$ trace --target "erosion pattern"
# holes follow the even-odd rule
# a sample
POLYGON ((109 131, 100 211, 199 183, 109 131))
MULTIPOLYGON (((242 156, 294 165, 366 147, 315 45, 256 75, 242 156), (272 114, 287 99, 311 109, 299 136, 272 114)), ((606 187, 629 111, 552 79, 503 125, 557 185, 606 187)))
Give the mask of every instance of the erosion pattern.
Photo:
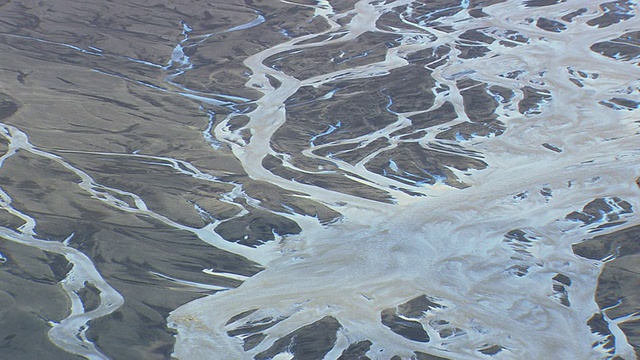
POLYGON ((640 355, 640 219, 635 213, 640 205, 638 133, 640 26, 636 1, 550 0, 244 1, 96 2, 0 2, 0 320, 0 353, 8 358, 91 359, 410 359, 530 358, 632 359, 640 355))

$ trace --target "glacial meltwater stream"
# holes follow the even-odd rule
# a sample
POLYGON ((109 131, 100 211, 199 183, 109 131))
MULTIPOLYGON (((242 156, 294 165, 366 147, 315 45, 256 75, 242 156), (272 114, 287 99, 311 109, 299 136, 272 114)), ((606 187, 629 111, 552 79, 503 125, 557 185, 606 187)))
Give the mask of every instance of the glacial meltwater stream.
POLYGON ((179 359, 632 359, 640 357, 640 166, 639 124, 640 90, 640 10, 635 0, 438 0, 250 1, 128 3, 68 2, 0 5, 0 260, 0 358, 179 359))

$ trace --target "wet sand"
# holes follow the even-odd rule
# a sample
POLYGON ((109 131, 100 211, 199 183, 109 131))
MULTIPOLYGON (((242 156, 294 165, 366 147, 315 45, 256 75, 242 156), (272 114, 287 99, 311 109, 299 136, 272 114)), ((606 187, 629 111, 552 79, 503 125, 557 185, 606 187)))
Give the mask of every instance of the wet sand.
POLYGON ((566 0, 486 1, 226 1, 218 2, 105 2, 7 3, 0 5, 0 240, 1 354, 12 358, 91 359, 464 359, 557 358, 630 359, 640 357, 638 239, 640 195, 637 138, 639 20, 635 3, 566 0))

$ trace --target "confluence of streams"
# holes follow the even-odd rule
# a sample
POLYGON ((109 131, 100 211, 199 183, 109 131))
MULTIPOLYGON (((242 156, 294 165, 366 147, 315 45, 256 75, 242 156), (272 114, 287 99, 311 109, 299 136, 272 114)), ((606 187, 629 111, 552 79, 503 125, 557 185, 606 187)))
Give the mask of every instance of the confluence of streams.
MULTIPOLYGON (((166 323, 177 332, 173 356, 182 359, 291 359, 308 350, 327 360, 355 354, 376 359, 403 358, 558 358, 635 358, 633 346, 619 325, 640 320, 638 312, 610 319, 594 299, 598 276, 609 259, 595 261, 577 257, 570 248, 597 231, 605 233, 640 224, 632 210, 640 206, 636 110, 640 75, 637 58, 594 51, 595 45, 626 36, 629 43, 640 28, 635 2, 565 1, 445 1, 436 5, 409 0, 356 2, 351 10, 335 11, 329 1, 320 0, 314 5, 302 5, 328 24, 322 31, 296 36, 248 56, 243 63, 249 70, 245 87, 262 94, 256 101, 236 96, 192 90, 179 80, 197 67, 186 51, 228 33, 260 28, 267 19, 258 12, 255 19, 220 32, 197 35, 186 19, 181 24, 181 38, 166 65, 120 56, 111 57, 162 73, 162 85, 99 69, 93 72, 194 103, 211 119, 202 137, 214 149, 227 146, 252 181, 269 183, 341 215, 329 223, 290 208, 270 210, 246 192, 241 179, 226 180, 184 160, 168 156, 100 151, 52 150, 36 145, 19 126, 0 124, 8 150, 0 159, 0 169, 19 153, 45 159, 74 175, 81 192, 109 207, 191 235, 217 249, 240 257, 265 268, 253 276, 205 268, 203 272, 236 286, 203 283, 152 273, 177 285, 212 293, 173 309, 166 323), (226 220, 193 205, 207 222, 206 226, 186 225, 149 207, 142 194, 103 184, 70 159, 75 154, 131 159, 169 169, 175 174, 231 189, 218 199, 238 212, 226 220), (390 84, 375 91, 385 105, 352 102, 353 111, 332 119, 317 119, 324 127, 307 138, 282 145, 279 132, 329 112, 303 110, 310 104, 324 110, 366 91, 368 84, 384 83, 386 78, 399 73, 410 88, 418 77, 402 70, 419 68, 431 93, 416 89, 416 106, 407 106, 390 84), (302 231, 284 236, 271 229, 274 240, 253 246, 227 240, 216 231, 222 223, 243 217, 255 208, 294 221, 302 231), (344 49, 368 36, 393 39, 375 49, 352 54, 344 49), (384 108, 383 121, 363 121, 367 130, 348 133, 368 106, 384 108), (306 181, 335 175, 382 197, 376 200, 331 182, 306 181), (580 220, 593 198, 603 204, 596 220, 580 220), (295 56, 334 53, 331 59, 308 58, 307 69, 296 68, 295 56), (599 333, 587 324, 599 314, 610 333, 599 333), (310 351, 304 343, 315 337, 331 342, 310 351), (232 130, 228 123, 244 115, 248 122, 232 130), (228 110, 225 120, 216 123, 215 107, 228 110), (428 159, 411 151, 428 148, 428 159), (366 61, 374 50, 379 52, 377 61, 366 61), (421 108, 421 95, 433 100, 421 108), (618 16, 615 21, 597 23, 608 16, 618 16), (325 72, 324 62, 339 64, 325 72)), ((0 227, 1 238, 63 256, 72 266, 60 284, 71 301, 67 318, 50 324, 49 339, 65 351, 91 359, 108 359, 87 335, 92 321, 116 312, 126 301, 86 254, 72 246, 73 232, 62 243, 38 236, 36 219, 13 203, 11 195, 0 188, 0 207, 25 223, 17 229, 0 227), (86 309, 79 293, 90 283, 98 290, 99 302, 96 308, 86 309)), ((108 56, 100 50, 26 36, 3 34, 17 41, 34 41, 97 57, 108 56)))

